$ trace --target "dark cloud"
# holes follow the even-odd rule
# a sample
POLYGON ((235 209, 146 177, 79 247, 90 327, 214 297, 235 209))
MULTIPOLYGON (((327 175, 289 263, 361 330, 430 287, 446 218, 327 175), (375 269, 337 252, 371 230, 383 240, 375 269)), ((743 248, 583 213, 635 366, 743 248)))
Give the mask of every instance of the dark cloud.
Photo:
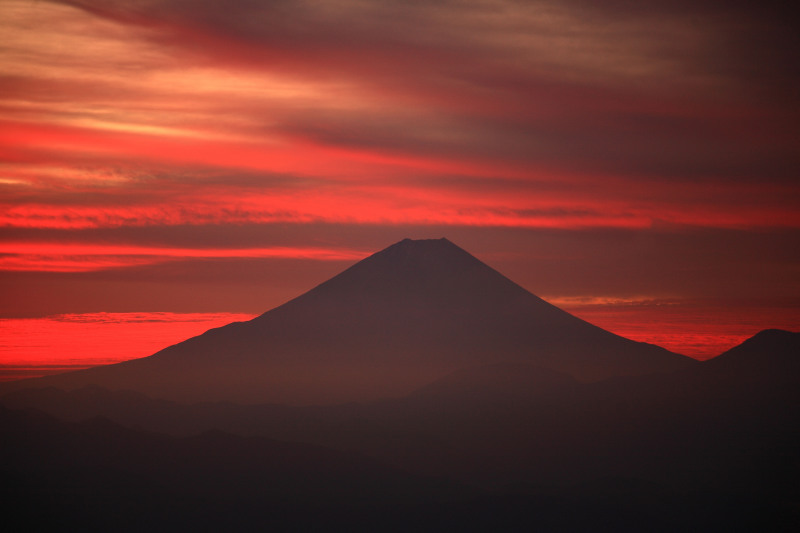
MULTIPOLYGON (((784 61, 789 57, 797 57, 797 33, 790 31, 792 7, 784 3, 768 2, 728 2, 703 0, 695 2, 589 2, 582 0, 523 2, 505 1, 361 2, 341 0, 310 2, 294 0, 265 2, 257 1, 188 0, 122 1, 67 0, 62 2, 114 20, 177 33, 178 44, 195 33, 248 43, 265 50, 305 54, 324 53, 325 58, 340 52, 343 58, 378 56, 415 59, 386 67, 403 69, 411 64, 430 64, 442 59, 456 59, 477 61, 473 69, 480 72, 483 60, 513 43, 482 37, 524 36, 535 31, 550 36, 569 36, 574 42, 563 44, 580 46, 583 33, 611 26, 605 37, 610 40, 634 36, 645 42, 670 36, 668 30, 695 30, 706 38, 699 43, 666 40, 652 47, 653 52, 687 64, 695 63, 711 70, 735 73, 744 78, 769 70, 797 74, 797 62, 784 61), (664 21, 667 34, 652 30, 664 21), (587 21, 587 27, 568 25, 578 21, 587 21)), ((596 50, 598 60, 602 60, 603 50, 596 50)), ((501 63, 512 63, 506 57, 501 63)))
MULTIPOLYGON (((797 146, 797 102, 780 96, 794 94, 798 79, 798 38, 780 9, 741 2, 525 2, 417 3, 395 2, 222 2, 155 1, 149 2, 70 2, 95 14, 152 29, 154 38, 174 38, 174 46, 228 62, 253 61, 252 68, 298 71, 316 77, 352 77, 366 86, 395 92, 400 109, 285 114, 280 129, 290 134, 300 134, 328 144, 453 157, 483 157, 562 166, 583 171, 597 170, 657 177, 718 178, 783 181, 794 178, 800 169, 797 146), (234 47, 216 46, 220 40, 234 47)), ((264 110, 265 121, 275 117, 274 110, 264 110)))

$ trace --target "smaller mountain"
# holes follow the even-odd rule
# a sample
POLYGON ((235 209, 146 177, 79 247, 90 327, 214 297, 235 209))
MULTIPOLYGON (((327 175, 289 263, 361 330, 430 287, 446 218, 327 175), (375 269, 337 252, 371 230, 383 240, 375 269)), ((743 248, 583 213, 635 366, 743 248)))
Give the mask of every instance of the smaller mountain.
POLYGON ((734 399, 742 405, 753 405, 757 398, 773 398, 773 411, 781 411, 794 408, 785 404, 800 400, 800 333, 774 329, 762 331, 718 356, 702 363, 691 369, 677 373, 687 384, 692 383, 694 388, 706 395, 734 399))
POLYGON ((800 333, 776 329, 768 329, 762 331, 718 356, 710 360, 705 364, 719 368, 740 368, 783 371, 791 369, 800 370, 800 333))

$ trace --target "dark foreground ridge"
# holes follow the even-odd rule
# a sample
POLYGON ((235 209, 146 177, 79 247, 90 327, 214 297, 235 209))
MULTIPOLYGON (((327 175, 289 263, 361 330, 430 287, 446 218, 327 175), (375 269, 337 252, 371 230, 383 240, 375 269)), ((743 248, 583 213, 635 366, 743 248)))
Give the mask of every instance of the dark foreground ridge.
POLYGON ((69 391, 51 388, 18 391, 0 397, 2 498, 10 510, 6 520, 22 519, 34 530, 124 531, 223 530, 427 531, 662 532, 798 531, 800 494, 796 481, 800 472, 800 334, 768 330, 713 360, 669 373, 624 377, 584 384, 565 374, 523 363, 498 363, 455 371, 401 398, 363 403, 309 407, 215 403, 186 404, 92 386, 69 391))
POLYGON ((625 339, 587 323, 543 301, 446 239, 430 240, 403 240, 357 263, 340 274, 295 299, 248 322, 230 324, 165 349, 149 357, 123 363, 38 379, 41 386, 51 385, 69 389, 94 384, 111 389, 131 389, 156 397, 192 401, 270 402, 288 404, 328 404, 400 396, 448 374, 473 367, 504 363, 528 364, 564 373, 580 381, 596 381, 611 377, 672 371, 692 365, 694 361, 656 346, 625 339))

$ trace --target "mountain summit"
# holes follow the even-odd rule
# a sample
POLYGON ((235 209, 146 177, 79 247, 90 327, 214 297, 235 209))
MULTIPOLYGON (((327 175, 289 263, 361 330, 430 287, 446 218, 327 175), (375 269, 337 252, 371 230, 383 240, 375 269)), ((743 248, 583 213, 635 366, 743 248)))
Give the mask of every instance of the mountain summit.
POLYGON ((635 342, 613 334, 577 318, 540 299, 446 239, 430 240, 404 240, 368 257, 310 291, 250 321, 214 329, 142 359, 38 379, 40 383, 70 388, 93 384, 115 389, 132 389, 157 397, 185 400, 225 400, 303 404, 368 400, 404 394, 455 371, 500 363, 524 363, 562 372, 584 381, 673 370, 693 363, 690 359, 649 344, 635 342))

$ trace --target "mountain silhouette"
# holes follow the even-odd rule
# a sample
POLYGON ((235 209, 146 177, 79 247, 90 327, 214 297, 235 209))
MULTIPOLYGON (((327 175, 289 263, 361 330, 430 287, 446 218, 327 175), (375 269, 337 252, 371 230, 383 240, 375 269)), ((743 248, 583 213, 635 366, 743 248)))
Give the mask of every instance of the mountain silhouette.
POLYGON ((719 397, 731 397, 744 396, 751 404, 754 397, 771 397, 776 398, 782 395, 789 395, 787 401, 799 401, 800 397, 796 393, 800 384, 800 333, 774 329, 769 329, 760 332, 718 356, 699 365, 695 372, 680 374, 702 384, 706 391, 711 391, 719 397))
POLYGON ((619 376, 648 374, 676 370, 693 364, 693 360, 658 347, 625 339, 579 319, 538 298, 446 239, 428 240, 406 239, 370 256, 308 292, 248 322, 233 323, 169 347, 149 357, 35 380, 38 386, 52 385, 69 389, 95 384, 111 389, 132 389, 154 397, 192 401, 228 400, 251 403, 326 404, 400 396, 456 371, 501 363, 522 363, 559 372, 585 382, 619 376))
POLYGON ((789 366, 795 371, 800 370, 800 333, 774 329, 766 329, 720 355, 708 361, 707 364, 720 368, 745 368, 750 371, 775 369, 783 375, 791 374, 789 366))

